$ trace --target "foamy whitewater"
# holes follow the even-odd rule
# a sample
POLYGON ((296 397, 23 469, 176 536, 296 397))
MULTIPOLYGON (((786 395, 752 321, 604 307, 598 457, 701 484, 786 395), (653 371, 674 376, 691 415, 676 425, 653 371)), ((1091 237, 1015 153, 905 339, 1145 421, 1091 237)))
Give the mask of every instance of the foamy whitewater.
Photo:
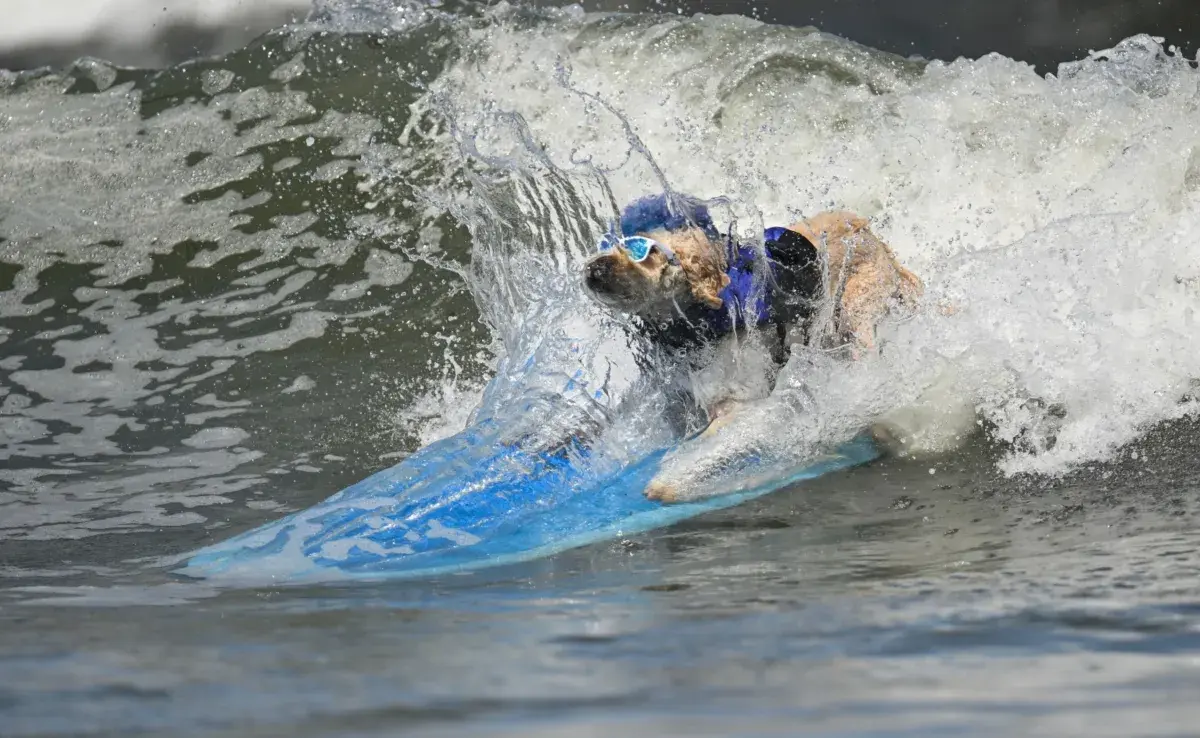
MULTIPOLYGON (((437 78, 431 97, 449 108, 457 135, 470 153, 491 163, 507 162, 530 177, 604 186, 583 197, 594 210, 562 205, 570 214, 594 217, 591 234, 580 234, 561 224, 540 242, 567 275, 580 264, 579 243, 601 232, 614 204, 665 188, 728 201, 725 217, 744 238, 827 208, 848 208, 872 218, 872 226, 926 283, 926 307, 917 318, 887 327, 883 355, 857 366, 813 366, 813 356, 792 362, 768 404, 742 421, 750 442, 803 455, 823 443, 837 442, 885 415, 914 451, 946 450, 977 422, 1010 447, 1003 471, 1058 474, 1082 463, 1105 459, 1153 425, 1197 410, 1188 390, 1200 373, 1200 352, 1193 347, 1199 270, 1197 74, 1190 63, 1142 35, 1042 79, 1029 66, 995 55, 972 61, 918 63, 873 51, 814 31, 770 26, 740 17, 602 18, 564 11, 553 23, 523 24, 518 13, 500 9, 495 22, 470 31, 466 57, 437 78)), ((537 220, 554 211, 544 201, 517 207, 521 217, 537 220)), ((687 475, 698 457, 686 456, 675 473, 687 475)))

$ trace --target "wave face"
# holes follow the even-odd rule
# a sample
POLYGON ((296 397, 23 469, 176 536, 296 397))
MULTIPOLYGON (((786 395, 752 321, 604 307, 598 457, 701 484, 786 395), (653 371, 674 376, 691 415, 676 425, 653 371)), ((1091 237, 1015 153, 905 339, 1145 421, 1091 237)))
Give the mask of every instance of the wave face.
MULTIPOLYGON (((845 370, 807 357, 785 370, 775 407, 748 420, 744 432, 798 454, 850 437, 869 418, 934 400, 966 405, 1004 448, 1000 471, 1056 474, 1109 458, 1149 429, 1196 410, 1189 394, 1200 367, 1193 342, 1200 275, 1197 72, 1146 36, 1039 77, 1025 64, 994 55, 955 63, 909 61, 809 29, 782 28, 735 16, 695 17, 384 2, 317 4, 308 23, 270 34, 237 53, 158 71, 124 69, 86 59, 59 73, 0 73, 0 389, 5 414, 0 537, 29 544, 115 533, 168 534, 179 547, 304 506, 474 419, 501 417, 553 432, 581 419, 608 423, 607 448, 630 454, 669 437, 660 420, 670 382, 647 382, 619 318, 599 310, 580 291, 577 268, 621 202, 666 189, 712 199, 721 221, 748 239, 767 226, 833 207, 858 210, 927 283, 928 310, 886 328, 882 355, 845 370), (638 409, 612 415, 632 395, 638 409)), ((719 379, 754 384, 755 361, 741 361, 719 379)))

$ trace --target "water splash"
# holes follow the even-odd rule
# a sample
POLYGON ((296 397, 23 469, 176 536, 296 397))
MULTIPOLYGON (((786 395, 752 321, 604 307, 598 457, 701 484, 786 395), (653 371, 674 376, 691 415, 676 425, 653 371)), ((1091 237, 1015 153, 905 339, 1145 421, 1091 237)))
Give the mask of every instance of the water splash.
MULTIPOLYGON (((1197 295, 1191 281, 1200 269, 1195 166, 1197 74, 1191 63, 1141 36, 1042 78, 1026 65, 993 54, 976 61, 916 63, 814 32, 774 27, 741 18, 558 15, 532 27, 501 9, 488 24, 468 30, 468 51, 434 83, 480 162, 517 162, 533 205, 513 211, 557 232, 531 234, 521 243, 534 251, 561 239, 559 258, 579 264, 571 245, 588 241, 570 228, 570 219, 595 224, 613 192, 619 201, 662 189, 657 170, 665 174, 668 188, 731 202, 729 222, 747 239, 764 223, 784 223, 829 207, 847 207, 874 218, 874 227, 927 283, 927 309, 914 319, 885 328, 891 344, 881 355, 850 370, 815 373, 803 361, 790 368, 777 395, 744 432, 799 453, 845 436, 882 416, 913 416, 915 407, 945 402, 974 411, 1010 449, 1001 466, 1005 472, 1057 473, 1109 455, 1156 423, 1196 410, 1185 397, 1200 370, 1200 356, 1190 349, 1197 295), (655 165, 630 145, 629 131, 643 142, 655 165), (585 194, 573 205, 561 194, 572 185, 585 194), (801 390, 816 404, 787 399, 801 390)), ((495 213, 514 201, 482 187, 474 192, 495 213)), ((961 436, 963 413, 954 411, 948 431, 961 436)))

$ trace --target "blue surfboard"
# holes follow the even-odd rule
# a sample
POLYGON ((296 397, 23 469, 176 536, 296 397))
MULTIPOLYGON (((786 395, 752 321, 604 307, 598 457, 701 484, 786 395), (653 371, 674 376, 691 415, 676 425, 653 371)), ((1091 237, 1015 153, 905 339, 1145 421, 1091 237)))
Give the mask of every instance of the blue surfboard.
POLYGON ((648 500, 643 493, 666 449, 660 449, 624 466, 589 457, 587 450, 571 447, 554 452, 530 451, 507 441, 496 422, 487 421, 426 447, 395 466, 372 475, 312 507, 194 553, 179 573, 200 578, 245 578, 295 582, 328 578, 375 578, 420 577, 529 561, 576 547, 651 530, 707 512, 735 505, 792 483, 871 461, 880 453, 870 438, 859 438, 791 473, 697 502, 670 505, 648 500))

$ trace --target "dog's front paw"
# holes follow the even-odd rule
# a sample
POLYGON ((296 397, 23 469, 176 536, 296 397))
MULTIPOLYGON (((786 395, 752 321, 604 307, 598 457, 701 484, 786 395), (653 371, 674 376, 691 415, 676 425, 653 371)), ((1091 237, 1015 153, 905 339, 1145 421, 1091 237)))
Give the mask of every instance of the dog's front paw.
POLYGON ((647 486, 644 494, 647 499, 667 504, 671 504, 679 501, 679 490, 677 486, 673 484, 657 480, 652 480, 647 486))
POLYGON ((736 400, 728 399, 715 405, 708 413, 711 422, 697 435, 701 438, 708 438, 717 434, 735 418, 744 403, 736 400))

